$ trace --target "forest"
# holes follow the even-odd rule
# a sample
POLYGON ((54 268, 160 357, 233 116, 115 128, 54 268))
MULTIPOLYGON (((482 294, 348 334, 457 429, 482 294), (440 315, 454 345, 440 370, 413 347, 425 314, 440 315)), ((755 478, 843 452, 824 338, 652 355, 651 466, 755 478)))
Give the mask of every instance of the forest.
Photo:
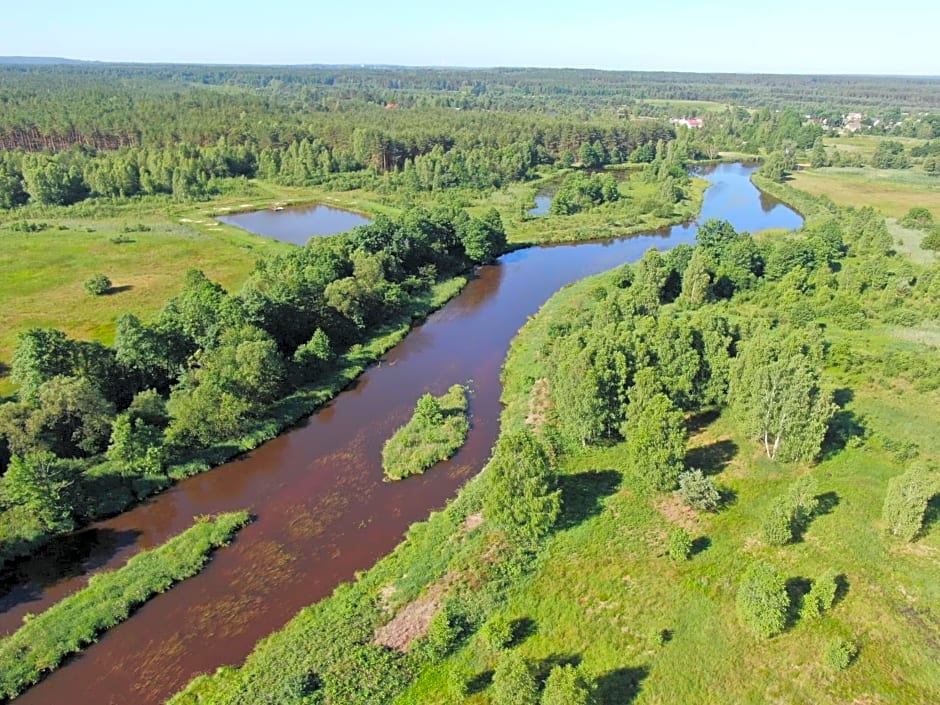
MULTIPOLYGON (((694 243, 656 250, 561 290, 520 331, 501 370, 504 411, 487 466, 466 477, 446 508, 411 528, 396 550, 262 641, 244 664, 200 677, 172 700, 176 703, 537 703, 846 701, 872 692, 885 701, 927 702, 937 693, 935 587, 940 450, 933 418, 940 392, 937 322, 940 318, 940 82, 928 78, 820 77, 546 70, 0 63, 0 301, 0 568, 5 574, 81 529, 264 444, 325 406, 406 336, 506 254, 538 245, 619 238, 696 220, 707 186, 700 168, 719 162, 749 162, 765 212, 779 199, 806 219, 799 231, 741 232, 720 218, 699 222, 694 243), (362 212, 371 224, 292 247, 217 224, 216 215, 324 202, 362 212), (415 604, 428 616, 405 644, 385 635, 415 604), (792 667, 807 670, 801 683, 779 675, 792 667), (530 209, 538 195, 551 201, 541 216, 530 209)), ((11 698, 170 584, 201 571, 209 553, 249 520, 242 512, 182 570, 158 548, 139 585, 141 596, 86 609, 80 592, 0 641, 0 681, 11 698), (16 654, 42 619, 55 621, 64 636, 41 640, 46 656, 18 665, 16 654)), ((375 467, 408 488, 475 434, 473 380, 451 379, 449 397, 414 389, 412 419, 391 437, 375 467)), ((137 580, 133 563, 107 580, 137 580)))

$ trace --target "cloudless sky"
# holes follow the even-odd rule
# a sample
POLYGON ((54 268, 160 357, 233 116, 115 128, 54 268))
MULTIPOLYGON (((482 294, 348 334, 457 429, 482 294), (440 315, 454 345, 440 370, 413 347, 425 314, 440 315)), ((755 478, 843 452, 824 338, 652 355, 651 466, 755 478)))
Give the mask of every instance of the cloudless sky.
POLYGON ((638 4, 624 0, 573 0, 449 2, 445 0, 290 0, 279 2, 196 0, 42 0, 31 2, 9 0, 0 14, 0 55, 49 56, 108 61, 286 64, 387 64, 431 66, 536 66, 642 70, 802 73, 906 74, 940 75, 940 52, 934 43, 940 22, 940 0, 905 0, 901 2, 840 2, 836 0, 647 0, 638 4))

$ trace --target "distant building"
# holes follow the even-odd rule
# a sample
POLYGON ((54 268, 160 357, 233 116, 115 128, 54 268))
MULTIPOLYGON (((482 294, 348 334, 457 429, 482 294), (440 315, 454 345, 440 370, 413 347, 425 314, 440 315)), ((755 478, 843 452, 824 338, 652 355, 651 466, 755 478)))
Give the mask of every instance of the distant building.
POLYGON ((860 113, 850 113, 845 116, 844 123, 844 129, 848 132, 858 132, 862 127, 862 123, 863 115, 860 113))
POLYGON ((670 124, 679 125, 694 129, 702 128, 704 124, 704 120, 700 118, 670 118, 670 124))

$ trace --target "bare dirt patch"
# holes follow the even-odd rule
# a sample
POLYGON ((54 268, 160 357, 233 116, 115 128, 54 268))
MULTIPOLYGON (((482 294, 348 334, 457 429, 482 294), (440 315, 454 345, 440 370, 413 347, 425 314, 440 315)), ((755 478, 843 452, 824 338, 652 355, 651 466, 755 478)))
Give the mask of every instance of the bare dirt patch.
POLYGON ((477 512, 467 516, 464 521, 461 528, 463 533, 468 533, 474 530, 483 524, 484 517, 482 512, 477 512))
POLYGON ((446 576, 442 581, 434 584, 421 596, 401 609, 391 621, 376 630, 373 643, 403 652, 407 652, 411 644, 418 639, 426 635, 430 624, 440 608, 447 591, 449 581, 446 576))
POLYGON ((552 406, 549 393, 548 378, 539 378, 533 385, 528 402, 528 413, 525 420, 526 424, 539 431, 546 422, 548 414, 552 406))
POLYGON ((699 524, 697 515, 694 510, 682 503, 681 499, 675 495, 667 495, 656 502, 655 507, 670 523, 681 527, 689 531, 693 531, 697 529, 699 524))

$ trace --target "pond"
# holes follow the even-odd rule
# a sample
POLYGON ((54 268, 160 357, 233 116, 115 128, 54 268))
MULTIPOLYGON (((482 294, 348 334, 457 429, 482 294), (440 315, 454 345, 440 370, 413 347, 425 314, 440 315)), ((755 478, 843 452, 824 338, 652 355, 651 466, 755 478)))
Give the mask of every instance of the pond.
POLYGON ((279 209, 272 209, 217 217, 220 222, 238 227, 258 235, 297 245, 303 245, 312 237, 321 237, 345 232, 357 226, 367 225, 372 222, 368 217, 354 212, 324 205, 279 209))

